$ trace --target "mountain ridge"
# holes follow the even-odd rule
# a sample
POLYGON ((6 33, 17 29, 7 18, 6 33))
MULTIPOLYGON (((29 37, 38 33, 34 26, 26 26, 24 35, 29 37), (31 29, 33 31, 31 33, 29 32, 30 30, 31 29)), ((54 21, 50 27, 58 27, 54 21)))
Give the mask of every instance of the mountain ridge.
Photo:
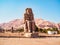
MULTIPOLYGON (((5 29, 11 29, 12 26, 14 29, 25 27, 24 26, 24 20, 22 19, 14 19, 14 20, 7 22, 9 23, 4 23, 0 24, 0 28, 1 27, 5 29)), ((38 28, 43 28, 47 29, 50 28, 55 27, 59 29, 60 29, 60 23, 56 23, 48 21, 45 20, 40 18, 41 19, 35 19, 35 23, 38 28)))

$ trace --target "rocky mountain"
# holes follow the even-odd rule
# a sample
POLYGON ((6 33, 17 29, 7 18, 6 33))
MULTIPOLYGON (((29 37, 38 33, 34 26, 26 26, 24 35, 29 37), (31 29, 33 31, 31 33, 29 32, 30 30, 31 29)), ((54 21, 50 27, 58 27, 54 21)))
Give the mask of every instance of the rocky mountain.
MULTIPOLYGON (((0 24, 0 28, 1 27, 5 29, 11 29, 13 27, 15 29, 21 28, 24 27, 24 23, 23 19, 16 19, 14 20, 13 20, 7 23, 4 23, 0 24)), ((43 28, 48 29, 46 28, 58 27, 56 28, 60 29, 60 23, 57 24, 52 22, 41 19, 35 19, 35 23, 38 28, 43 28)))
POLYGON ((49 28, 57 27, 58 29, 58 25, 52 22, 41 19, 37 19, 35 20, 37 27, 42 28, 48 29, 49 28))
POLYGON ((21 28, 23 25, 23 20, 21 19, 17 19, 13 20, 7 23, 0 24, 0 28, 1 27, 5 29, 11 29, 13 26, 14 29, 21 28))

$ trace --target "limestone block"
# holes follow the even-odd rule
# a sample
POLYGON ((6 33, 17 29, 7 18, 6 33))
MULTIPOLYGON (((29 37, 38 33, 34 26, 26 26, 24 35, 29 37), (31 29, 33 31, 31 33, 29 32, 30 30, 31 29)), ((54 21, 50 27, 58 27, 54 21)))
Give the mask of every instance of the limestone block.
POLYGON ((24 37, 31 37, 31 34, 33 33, 26 33, 25 32, 24 37))

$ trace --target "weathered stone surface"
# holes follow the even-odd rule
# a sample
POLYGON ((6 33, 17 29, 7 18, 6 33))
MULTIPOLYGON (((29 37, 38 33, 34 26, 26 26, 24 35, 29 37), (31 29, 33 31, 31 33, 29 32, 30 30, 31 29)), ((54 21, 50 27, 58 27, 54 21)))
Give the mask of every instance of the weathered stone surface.
POLYGON ((33 33, 26 33, 25 32, 24 37, 31 37, 31 34, 33 33))
POLYGON ((35 25, 33 13, 31 8, 27 8, 25 11, 24 18, 24 32, 31 32, 32 33, 35 29, 35 25))
POLYGON ((39 36, 38 33, 34 32, 35 33, 24 33, 24 37, 31 38, 37 38, 39 36))
POLYGON ((35 32, 30 35, 32 36, 30 37, 35 38, 39 37, 39 34, 36 32, 35 32))

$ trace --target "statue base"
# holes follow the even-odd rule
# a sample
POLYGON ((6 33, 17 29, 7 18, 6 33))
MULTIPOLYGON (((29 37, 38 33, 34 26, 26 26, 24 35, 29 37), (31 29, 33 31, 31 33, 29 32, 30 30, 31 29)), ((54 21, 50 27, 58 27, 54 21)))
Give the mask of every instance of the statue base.
POLYGON ((24 37, 31 37, 31 34, 33 33, 26 33, 25 32, 24 37))
POLYGON ((31 38, 37 38, 38 37, 38 33, 34 32, 36 33, 26 33, 25 32, 24 37, 31 38))

